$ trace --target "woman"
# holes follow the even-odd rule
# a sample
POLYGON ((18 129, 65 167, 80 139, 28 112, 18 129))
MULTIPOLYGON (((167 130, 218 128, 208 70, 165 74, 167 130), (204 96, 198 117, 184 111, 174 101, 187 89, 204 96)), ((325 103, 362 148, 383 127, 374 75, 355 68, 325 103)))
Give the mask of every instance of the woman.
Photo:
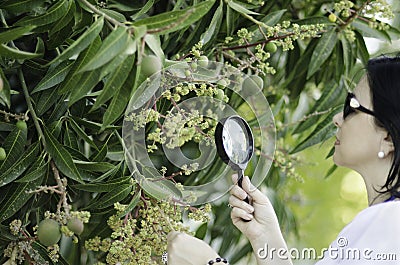
MULTIPOLYGON (((400 264, 400 200, 400 182, 399 178, 400 162, 400 58, 381 57, 369 61, 366 68, 367 72, 356 87, 353 93, 348 94, 343 111, 334 116, 333 121, 338 130, 335 145, 334 161, 337 165, 351 168, 362 175, 367 189, 369 207, 358 214, 353 221, 340 232, 337 239, 330 245, 317 265, 334 264, 400 264)), ((249 178, 245 176, 242 189, 237 184, 232 188, 229 203, 232 208, 231 217, 234 224, 249 240, 259 265, 264 264, 292 264, 291 259, 293 252, 287 247, 282 235, 273 207, 267 197, 251 184, 249 178), (250 204, 243 201, 248 195, 252 199, 250 204)), ((168 247, 169 264, 177 265, 184 264, 225 264, 217 260, 218 254, 202 241, 180 233, 170 233, 168 247)), ((233 176, 234 184, 237 176, 233 176)))

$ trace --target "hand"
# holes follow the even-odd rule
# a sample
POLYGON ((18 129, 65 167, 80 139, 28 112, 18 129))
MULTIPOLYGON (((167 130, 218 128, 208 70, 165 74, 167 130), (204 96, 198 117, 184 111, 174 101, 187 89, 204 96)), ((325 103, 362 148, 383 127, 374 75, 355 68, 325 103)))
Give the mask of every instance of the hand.
POLYGON ((210 246, 203 241, 194 237, 188 235, 184 233, 173 231, 168 234, 168 245, 167 249, 168 255, 168 264, 177 265, 192 265, 207 264, 209 260, 212 260, 220 256, 210 247, 210 246))
MULTIPOLYGON (((231 212, 231 218, 235 226, 253 243, 261 239, 265 241, 265 236, 268 237, 281 236, 279 225, 275 212, 269 200, 262 192, 252 185, 248 177, 244 176, 241 189, 237 184, 231 189, 230 194, 229 203, 233 208, 231 212), (248 195, 250 199, 250 204, 243 201, 248 195), (263 235, 263 237, 259 236, 263 235)), ((235 173, 232 177, 234 183, 237 183, 237 176, 235 173)))

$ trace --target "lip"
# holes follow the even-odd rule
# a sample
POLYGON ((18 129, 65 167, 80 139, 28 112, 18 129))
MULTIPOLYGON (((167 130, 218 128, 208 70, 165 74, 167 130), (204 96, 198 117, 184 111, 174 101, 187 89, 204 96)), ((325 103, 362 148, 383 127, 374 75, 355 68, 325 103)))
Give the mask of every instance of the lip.
POLYGON ((336 147, 336 145, 340 145, 340 141, 336 136, 336 140, 334 144, 336 147))

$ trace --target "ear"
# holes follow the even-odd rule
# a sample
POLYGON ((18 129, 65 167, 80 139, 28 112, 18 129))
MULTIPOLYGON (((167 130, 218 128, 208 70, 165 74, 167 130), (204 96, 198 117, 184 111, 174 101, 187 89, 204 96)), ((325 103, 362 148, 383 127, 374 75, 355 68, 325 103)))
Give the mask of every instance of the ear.
POLYGON ((393 152, 394 152, 394 145, 391 137, 387 131, 386 130, 382 136, 381 146, 381 150, 387 155, 393 152))

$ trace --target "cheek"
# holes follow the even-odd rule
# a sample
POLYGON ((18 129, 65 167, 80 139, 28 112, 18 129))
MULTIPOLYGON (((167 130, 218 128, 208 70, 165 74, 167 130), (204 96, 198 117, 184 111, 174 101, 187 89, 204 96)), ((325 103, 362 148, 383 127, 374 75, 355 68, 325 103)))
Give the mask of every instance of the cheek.
POLYGON ((341 134, 340 145, 335 147, 335 152, 333 157, 334 161, 337 165, 346 166, 357 165, 369 162, 376 158, 379 151, 379 144, 377 140, 376 132, 371 128, 366 128, 362 133, 354 127, 350 127, 349 130, 343 131, 347 133, 342 135, 341 134))

